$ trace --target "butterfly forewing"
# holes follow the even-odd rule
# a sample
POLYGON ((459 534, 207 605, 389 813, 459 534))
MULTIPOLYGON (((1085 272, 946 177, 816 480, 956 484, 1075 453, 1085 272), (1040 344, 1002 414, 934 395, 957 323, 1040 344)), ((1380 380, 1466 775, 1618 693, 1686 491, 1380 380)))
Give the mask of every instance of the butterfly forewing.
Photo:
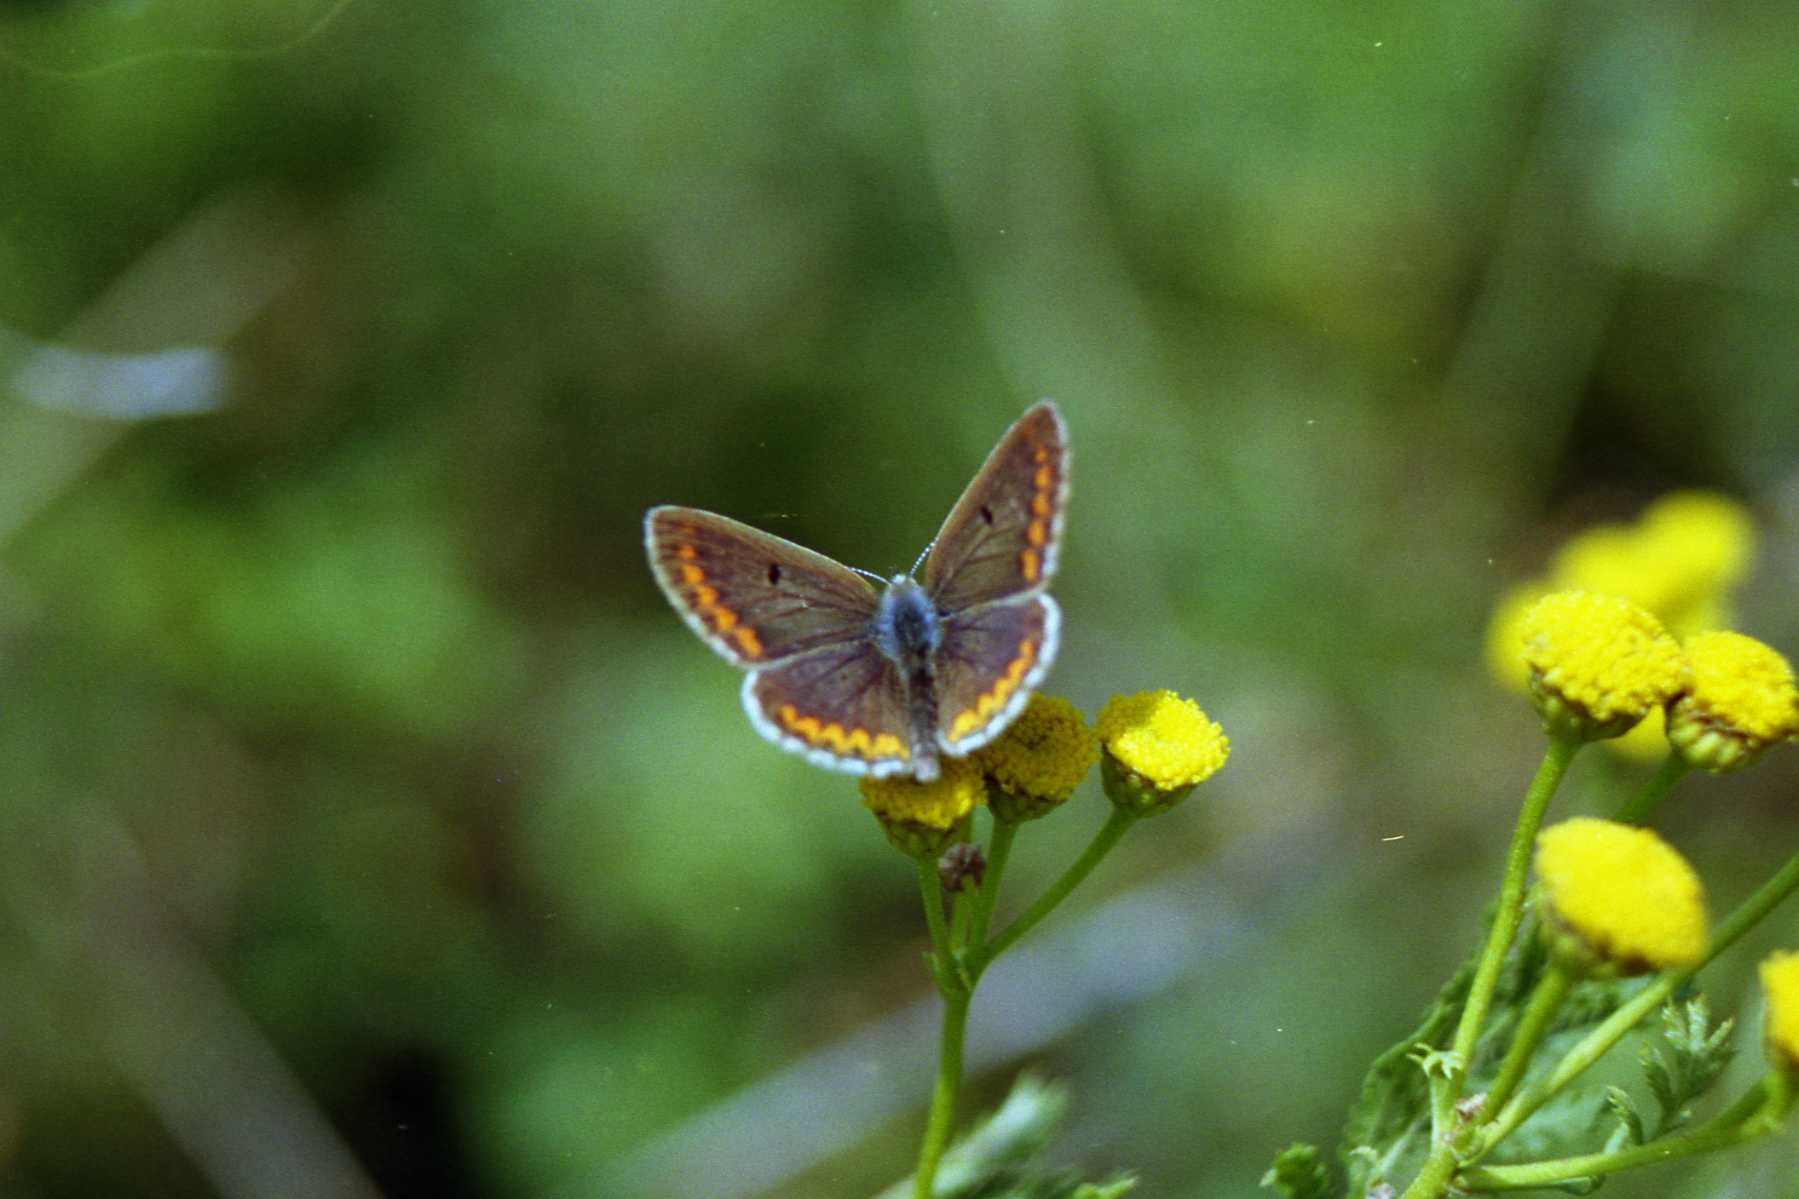
POLYGON ((713 649, 738 666, 754 669, 823 647, 867 642, 869 625, 878 607, 879 594, 869 581, 821 554, 728 518, 696 509, 665 506, 652 509, 646 517, 646 544, 654 574, 674 607, 713 649))
POLYGON ((907 696, 897 668, 868 639, 815 650, 751 674, 745 682, 742 701, 751 720, 766 737, 824 767, 856 773, 895 774, 909 768, 910 758, 907 696))
POLYGON ((1031 408, 1003 437, 945 520, 922 566, 921 582, 940 611, 946 613, 1012 596, 1038 592, 1045 587, 1056 566, 1067 493, 1067 436, 1055 405, 1045 400, 1031 408))
POLYGON ((979 605, 943 618, 936 656, 937 742, 951 755, 965 754, 987 743, 1000 733, 1022 709, 1030 693, 1046 673, 1058 646, 1060 613, 1054 601, 1044 594, 979 605))

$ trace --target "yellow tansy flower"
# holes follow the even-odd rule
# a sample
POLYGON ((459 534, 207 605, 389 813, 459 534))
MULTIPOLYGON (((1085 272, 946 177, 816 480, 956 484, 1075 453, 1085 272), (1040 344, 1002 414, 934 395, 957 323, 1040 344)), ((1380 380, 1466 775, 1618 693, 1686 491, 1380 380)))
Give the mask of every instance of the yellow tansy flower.
POLYGON ((974 753, 973 760, 985 771, 993 789, 988 803, 996 818, 1015 823, 1042 816, 1067 800, 1093 767, 1099 756, 1098 739, 1076 706, 1062 697, 1033 694, 1025 709, 1000 737, 974 753))
POLYGON ((1665 707, 1655 707, 1648 712, 1644 719, 1620 736, 1603 741, 1603 745, 1621 757, 1645 764, 1655 764, 1666 760, 1670 747, 1666 736, 1665 707))
POLYGON ((1584 592, 1557 592, 1540 599, 1523 620, 1524 655, 1532 698, 1549 731, 1588 740, 1619 736, 1679 690, 1685 681, 1685 663, 1679 646, 1647 611, 1621 598, 1584 592))
POLYGON ((1799 1073, 1799 952, 1777 951, 1760 964, 1760 975, 1766 1001, 1765 1037, 1770 1057, 1778 1067, 1786 1071, 1799 1073))
POLYGON ((1702 958, 1709 942, 1702 884, 1684 858, 1650 830, 1594 818, 1574 818, 1546 829, 1537 837, 1536 868, 1544 913, 1553 948, 1591 971, 1633 974, 1693 964, 1702 958))
POLYGON ((1652 612, 1674 634, 1682 637, 1717 626, 1728 617, 1728 595, 1745 574, 1754 550, 1754 528, 1747 509, 1735 499, 1712 493, 1688 491, 1668 494, 1649 506, 1635 525, 1599 525, 1569 539, 1555 559, 1550 582, 1559 589, 1582 590, 1621 596, 1652 612))
POLYGON ((1529 611, 1548 591, 1542 584, 1533 582, 1514 587, 1503 595, 1496 606, 1488 627, 1485 650, 1489 669, 1495 678, 1509 688, 1522 692, 1527 689, 1528 673, 1524 660, 1524 619, 1529 611))
MULTIPOLYGON (((1726 594, 1743 580, 1755 552, 1755 528, 1749 511, 1741 502, 1720 494, 1685 490, 1661 497, 1645 511, 1640 523, 1644 557, 1660 563, 1679 564, 1680 583, 1669 600, 1680 609, 1703 606, 1707 598, 1726 594)), ((1684 611, 1657 612, 1671 628, 1682 634, 1701 630, 1704 626, 1686 626, 1681 621, 1684 611)))
POLYGON ((1644 555, 1644 544, 1635 527, 1621 524, 1602 524, 1585 529, 1569 538, 1555 556, 1549 575, 1556 589, 1586 591, 1623 597, 1645 608, 1656 609, 1668 598, 1673 582, 1668 564, 1655 562, 1644 555))
POLYGON ((1750 637, 1734 632, 1711 632, 1692 637, 1686 647, 1691 677, 1686 691, 1669 708, 1668 739, 1687 762, 1697 768, 1719 773, 1745 767, 1772 743, 1799 735, 1799 695, 1791 665, 1777 651, 1750 637))
POLYGON ((895 846, 911 856, 935 856, 949 844, 962 820, 987 797, 983 771, 969 759, 943 758, 937 780, 923 784, 906 775, 887 778, 862 777, 858 782, 865 806, 874 813, 895 846))
POLYGON ((1226 762, 1230 746, 1219 725, 1209 720, 1196 703, 1165 690, 1113 696, 1099 714, 1097 732, 1103 749, 1102 778, 1111 801, 1146 814, 1173 806, 1226 762))

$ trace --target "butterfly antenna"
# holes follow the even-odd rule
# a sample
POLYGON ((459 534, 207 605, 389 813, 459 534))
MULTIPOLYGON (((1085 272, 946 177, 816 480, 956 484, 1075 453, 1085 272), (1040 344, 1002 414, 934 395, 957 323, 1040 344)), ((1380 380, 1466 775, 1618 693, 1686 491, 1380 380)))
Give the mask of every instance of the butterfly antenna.
POLYGON ((858 574, 866 577, 880 584, 886 584, 889 580, 875 572, 861 568, 850 566, 849 569, 858 574))
POLYGON ((909 574, 913 577, 917 577, 924 562, 929 556, 937 540, 933 538, 931 542, 926 545, 914 563, 909 574))

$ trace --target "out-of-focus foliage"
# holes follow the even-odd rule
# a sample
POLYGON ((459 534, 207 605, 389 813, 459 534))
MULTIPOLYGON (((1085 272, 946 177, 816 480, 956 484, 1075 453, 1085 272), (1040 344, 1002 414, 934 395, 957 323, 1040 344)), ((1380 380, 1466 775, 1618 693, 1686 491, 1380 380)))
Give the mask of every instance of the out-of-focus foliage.
MULTIPOLYGON (((1328 1141, 1362 1074, 1467 952, 1537 745, 1534 717, 1481 673, 1486 613, 1570 532, 1688 486, 1742 496, 1764 528, 1737 622, 1790 656, 1799 648, 1793 521, 1799 507, 1799 5, 1003 3, 898 5, 42 0, 0 5, 0 1181, 9 1195, 560 1195, 729 1194, 732 1179, 798 1197, 875 1193, 910 1165, 929 1038, 848 1041, 928 996, 915 894, 851 786, 761 742, 738 711, 735 678, 666 610, 643 565, 640 514, 658 501, 712 507, 883 573, 907 567, 999 431, 1038 395, 1056 395, 1073 430, 1075 495, 1058 593, 1067 624, 1052 687, 1092 711, 1111 692, 1165 686, 1196 696, 1230 733, 1235 761, 1207 798, 1110 860, 1093 890, 1252 877, 1280 902, 1192 915, 1222 930, 1152 980, 1116 980, 1096 953, 1090 989, 991 1012, 989 1028, 1056 1030, 992 1049, 971 1104, 995 1101, 1025 1053, 1072 1090, 1064 1152, 1094 1178, 1128 1166, 1152 1194, 1247 1194, 1280 1145, 1328 1141), (791 1067, 818 1070, 808 1106, 727 1108, 703 1157, 690 1118, 791 1067)), ((1793 846, 1796 765, 1776 751, 1755 771, 1691 784, 1664 822, 1725 907, 1793 846)), ((1101 818, 1086 794, 1021 838, 1008 886, 1027 896, 1101 818)), ((1795 1168, 1790 1143, 1733 1159, 1736 1193, 1766 1194, 1795 1168)), ((1719 1192, 1705 1166, 1612 1185, 1619 1196, 1719 1192)), ((1721 1011, 1749 973, 1727 965, 1707 985, 1721 1011)), ((1123 953, 1138 935, 1123 905, 1107 927, 1123 953)))

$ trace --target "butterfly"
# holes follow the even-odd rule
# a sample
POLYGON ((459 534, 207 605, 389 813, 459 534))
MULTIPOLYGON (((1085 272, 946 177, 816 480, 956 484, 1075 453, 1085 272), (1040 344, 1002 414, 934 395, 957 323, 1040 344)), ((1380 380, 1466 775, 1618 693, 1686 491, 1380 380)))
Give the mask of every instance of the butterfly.
POLYGON ((1057 564, 1070 483, 1067 429, 1053 401, 1032 406, 1001 438, 910 572, 886 580, 711 511, 675 506, 655 506, 645 516, 645 539, 651 570, 670 603, 702 640, 732 664, 747 671, 741 701, 752 724, 765 738, 821 767, 853 774, 935 780, 943 756, 960 757, 994 740, 1016 717, 1053 662, 1059 639, 1060 610, 1046 591, 1057 564))

